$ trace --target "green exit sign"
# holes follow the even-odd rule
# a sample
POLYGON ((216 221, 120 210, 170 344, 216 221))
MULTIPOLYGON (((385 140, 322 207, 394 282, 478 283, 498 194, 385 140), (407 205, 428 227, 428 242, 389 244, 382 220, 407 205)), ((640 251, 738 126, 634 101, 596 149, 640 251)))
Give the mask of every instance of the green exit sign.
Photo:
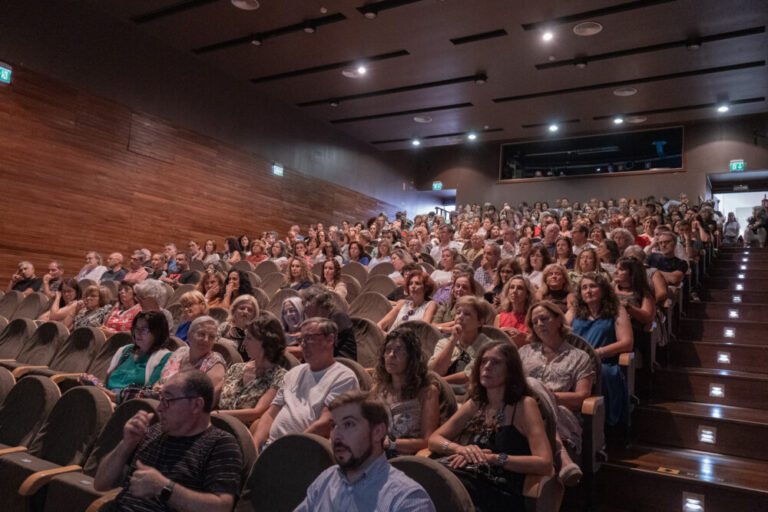
POLYGON ((432 185, 432 190, 442 190, 443 185, 441 181, 434 181, 432 185))
POLYGON ((12 68, 6 64, 0 63, 0 83, 9 84, 11 83, 12 68))
POLYGON ((738 160, 732 160, 731 159, 729 169, 730 167, 730 172, 735 172, 744 171, 745 167, 745 163, 744 160, 740 159, 738 160))

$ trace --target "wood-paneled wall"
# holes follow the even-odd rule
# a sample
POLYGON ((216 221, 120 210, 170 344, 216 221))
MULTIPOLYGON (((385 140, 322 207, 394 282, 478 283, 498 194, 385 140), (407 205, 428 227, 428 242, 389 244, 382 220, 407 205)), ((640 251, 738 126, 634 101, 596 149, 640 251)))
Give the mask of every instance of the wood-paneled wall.
POLYGON ((270 161, 203 136, 177 128, 151 116, 65 86, 36 73, 15 68, 13 85, 0 87, 0 284, 4 289, 19 260, 30 259, 42 275, 51 258, 65 262, 65 275, 72 275, 82 266, 84 250, 96 250, 104 255, 117 250, 127 256, 132 250, 143 247, 158 251, 167 240, 185 248, 187 240, 221 239, 229 235, 256 234, 272 228, 283 234, 292 223, 301 224, 303 231, 312 220, 327 225, 345 219, 362 221, 382 211, 393 214, 396 207, 366 195, 291 169, 285 169, 283 178, 272 175, 270 161))

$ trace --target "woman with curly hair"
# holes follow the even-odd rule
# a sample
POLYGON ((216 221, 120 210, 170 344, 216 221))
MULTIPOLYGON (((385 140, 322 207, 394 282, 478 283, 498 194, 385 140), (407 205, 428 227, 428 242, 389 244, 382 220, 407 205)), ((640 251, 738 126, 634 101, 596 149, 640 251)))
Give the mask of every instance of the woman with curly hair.
POLYGON ((227 275, 227 281, 223 297, 219 307, 229 309, 237 297, 244 295, 252 295, 253 293, 252 287, 249 278, 244 272, 237 270, 230 270, 227 275))
POLYGON ((308 263, 304 258, 298 257, 294 257, 289 260, 284 273, 284 279, 286 284, 281 287, 284 288, 288 288, 299 291, 308 287, 314 283, 314 277, 308 263))
POLYGON ((372 392, 389 406, 392 419, 387 437, 383 443, 389 457, 403 454, 413 454, 427 447, 427 440, 439 425, 439 416, 438 387, 430 380, 420 341, 414 331, 406 327, 402 327, 389 332, 381 349, 375 371, 375 382, 372 392))
POLYGON ((412 320, 422 320, 430 324, 436 309, 436 304, 430 298, 434 290, 434 283, 424 271, 416 270, 409 273, 405 281, 406 298, 398 302, 393 309, 378 322, 378 326, 386 332, 394 329, 402 323, 412 320))
POLYGON ((510 337, 518 348, 527 343, 528 331, 525 321, 526 316, 532 304, 536 302, 535 290, 528 280, 521 273, 510 278, 505 285, 501 294, 501 301, 500 310, 494 320, 494 327, 501 329, 510 337))
POLYGON ((335 259, 324 261, 322 271, 321 284, 331 291, 333 291, 346 300, 348 290, 346 285, 341 278, 341 268, 339 262, 335 259))
POLYGON ((551 258, 546 247, 540 245, 532 248, 523 266, 524 275, 528 278, 532 285, 537 289, 543 284, 543 271, 545 267, 551 263, 551 258))
POLYGON ((213 271, 215 272, 205 274, 198 283, 196 288, 205 298, 209 307, 219 307, 221 304, 224 297, 226 287, 225 282, 226 278, 224 273, 213 271))
POLYGON ((536 300, 548 300, 558 305, 564 313, 568 310, 570 304, 575 300, 574 296, 571 292, 571 285, 566 268, 562 265, 557 263, 553 263, 546 266, 543 272, 543 282, 536 295, 536 300))

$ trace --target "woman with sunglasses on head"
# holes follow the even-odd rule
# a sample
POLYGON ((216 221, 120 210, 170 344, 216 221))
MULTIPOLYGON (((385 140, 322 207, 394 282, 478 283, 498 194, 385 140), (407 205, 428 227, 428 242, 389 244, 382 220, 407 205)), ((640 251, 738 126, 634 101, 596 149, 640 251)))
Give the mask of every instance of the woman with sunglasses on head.
POLYGON ((388 314, 378 322, 378 326, 387 333, 403 323, 412 320, 422 320, 428 323, 432 321, 436 308, 434 301, 429 300, 434 289, 434 284, 430 278, 424 271, 416 270, 407 275, 405 282, 406 299, 401 300, 388 314))

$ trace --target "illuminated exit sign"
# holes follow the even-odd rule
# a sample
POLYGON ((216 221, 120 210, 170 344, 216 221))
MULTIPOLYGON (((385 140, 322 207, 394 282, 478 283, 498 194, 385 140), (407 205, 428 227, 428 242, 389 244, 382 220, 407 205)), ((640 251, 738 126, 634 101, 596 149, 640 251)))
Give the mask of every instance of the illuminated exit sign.
POLYGON ((6 64, 0 62, 0 83, 6 84, 10 84, 11 82, 12 68, 6 64))
POLYGON ((432 190, 442 190, 443 185, 441 181, 436 181, 432 183, 432 190))
POLYGON ((739 159, 737 160, 731 160, 729 166, 730 172, 737 172, 744 171, 745 167, 745 163, 743 159, 739 159))

